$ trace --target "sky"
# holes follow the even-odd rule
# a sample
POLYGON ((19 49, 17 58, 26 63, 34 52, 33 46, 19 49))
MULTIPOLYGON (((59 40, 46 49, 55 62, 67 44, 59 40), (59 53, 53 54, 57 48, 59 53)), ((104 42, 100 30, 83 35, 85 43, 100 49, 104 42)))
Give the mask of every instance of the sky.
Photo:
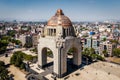
POLYGON ((65 15, 69 17, 72 21, 97 21, 102 20, 115 19, 120 20, 120 0, 0 0, 0 20, 10 20, 27 21, 33 21, 48 20, 55 14, 57 9, 62 9, 65 15))

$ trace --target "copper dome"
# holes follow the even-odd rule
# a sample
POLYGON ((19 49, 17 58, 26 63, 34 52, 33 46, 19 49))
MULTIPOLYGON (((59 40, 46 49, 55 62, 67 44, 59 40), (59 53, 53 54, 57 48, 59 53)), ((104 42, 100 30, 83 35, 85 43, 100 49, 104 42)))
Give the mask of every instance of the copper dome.
POLYGON ((72 26, 72 24, 70 20, 67 16, 65 16, 61 9, 58 9, 55 15, 48 21, 47 25, 50 26, 56 26, 61 25, 59 26, 67 27, 72 26))

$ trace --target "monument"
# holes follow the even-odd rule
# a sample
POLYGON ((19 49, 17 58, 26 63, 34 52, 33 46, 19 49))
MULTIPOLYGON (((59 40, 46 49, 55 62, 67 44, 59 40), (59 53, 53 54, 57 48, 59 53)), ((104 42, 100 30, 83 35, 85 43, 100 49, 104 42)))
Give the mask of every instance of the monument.
POLYGON ((47 63, 47 48, 51 50, 53 54, 53 72, 56 76, 60 78, 66 75, 67 71, 67 55, 68 51, 70 48, 74 48, 73 57, 73 64, 76 66, 80 66, 81 62, 81 45, 80 38, 76 37, 74 29, 72 25, 72 23, 68 17, 64 15, 64 14, 61 9, 58 9, 56 13, 47 23, 46 28, 45 26, 44 31, 39 40, 38 49, 38 64, 42 69, 47 63))

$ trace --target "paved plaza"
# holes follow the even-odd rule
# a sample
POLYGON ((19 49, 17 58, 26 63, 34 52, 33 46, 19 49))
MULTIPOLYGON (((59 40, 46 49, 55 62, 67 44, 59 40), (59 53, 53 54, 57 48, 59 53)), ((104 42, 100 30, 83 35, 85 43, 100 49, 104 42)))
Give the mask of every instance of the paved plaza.
POLYGON ((79 69, 66 77, 63 79, 61 79, 59 80, 64 80, 64 79, 68 80, 120 80, 120 70, 119 72, 120 68, 120 65, 113 64, 113 63, 104 62, 98 61, 100 62, 93 63, 90 65, 85 66, 81 69, 79 69))
MULTIPOLYGON (((89 65, 85 65, 82 67, 74 71, 73 71, 69 74, 63 78, 57 80, 120 80, 120 70, 119 72, 120 68, 120 65, 115 64, 106 62, 99 61, 94 63, 93 63, 89 65)), ((37 69, 38 67, 37 67, 35 71, 37 70, 38 70, 38 73, 39 73, 44 76, 50 80, 53 80, 53 78, 51 78, 52 74, 51 75, 52 71, 51 71, 53 68, 53 66, 48 66, 48 67, 44 69, 40 69, 39 67, 39 70, 37 69)), ((35 65, 37 66, 36 64, 32 64, 35 66, 35 65)), ((50 60, 49 57, 48 60, 50 60)), ((34 68, 35 70, 35 67, 34 68)))

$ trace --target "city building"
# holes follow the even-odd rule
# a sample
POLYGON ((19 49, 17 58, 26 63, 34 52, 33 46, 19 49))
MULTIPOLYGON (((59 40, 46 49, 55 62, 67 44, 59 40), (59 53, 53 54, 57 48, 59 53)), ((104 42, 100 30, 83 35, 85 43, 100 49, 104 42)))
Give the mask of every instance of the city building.
POLYGON ((98 55, 99 53, 99 45, 100 41, 98 39, 94 39, 91 37, 89 38, 87 38, 85 39, 84 48, 94 48, 95 51, 98 55))
POLYGON ((31 46, 33 42, 32 39, 32 35, 28 34, 22 34, 19 36, 19 40, 22 42, 22 46, 25 46, 25 44, 30 44, 31 46))
POLYGON ((100 43, 99 52, 101 55, 104 55, 103 51, 105 51, 106 49, 106 51, 108 55, 108 56, 112 56, 113 49, 117 47, 116 44, 112 43, 108 41, 104 41, 106 42, 102 42, 100 43))
POLYGON ((84 47, 85 48, 94 48, 95 51, 98 55, 99 53, 99 46, 100 40, 99 39, 99 35, 96 34, 95 36, 95 32, 91 31, 93 32, 88 33, 91 35, 89 37, 85 38, 84 47))
POLYGON ((35 33, 33 34, 32 35, 32 42, 34 47, 37 47, 38 43, 38 40, 40 36, 36 33, 35 33))
POLYGON ((25 45, 26 41, 26 35, 22 34, 19 36, 19 40, 21 41, 23 47, 25 45))

